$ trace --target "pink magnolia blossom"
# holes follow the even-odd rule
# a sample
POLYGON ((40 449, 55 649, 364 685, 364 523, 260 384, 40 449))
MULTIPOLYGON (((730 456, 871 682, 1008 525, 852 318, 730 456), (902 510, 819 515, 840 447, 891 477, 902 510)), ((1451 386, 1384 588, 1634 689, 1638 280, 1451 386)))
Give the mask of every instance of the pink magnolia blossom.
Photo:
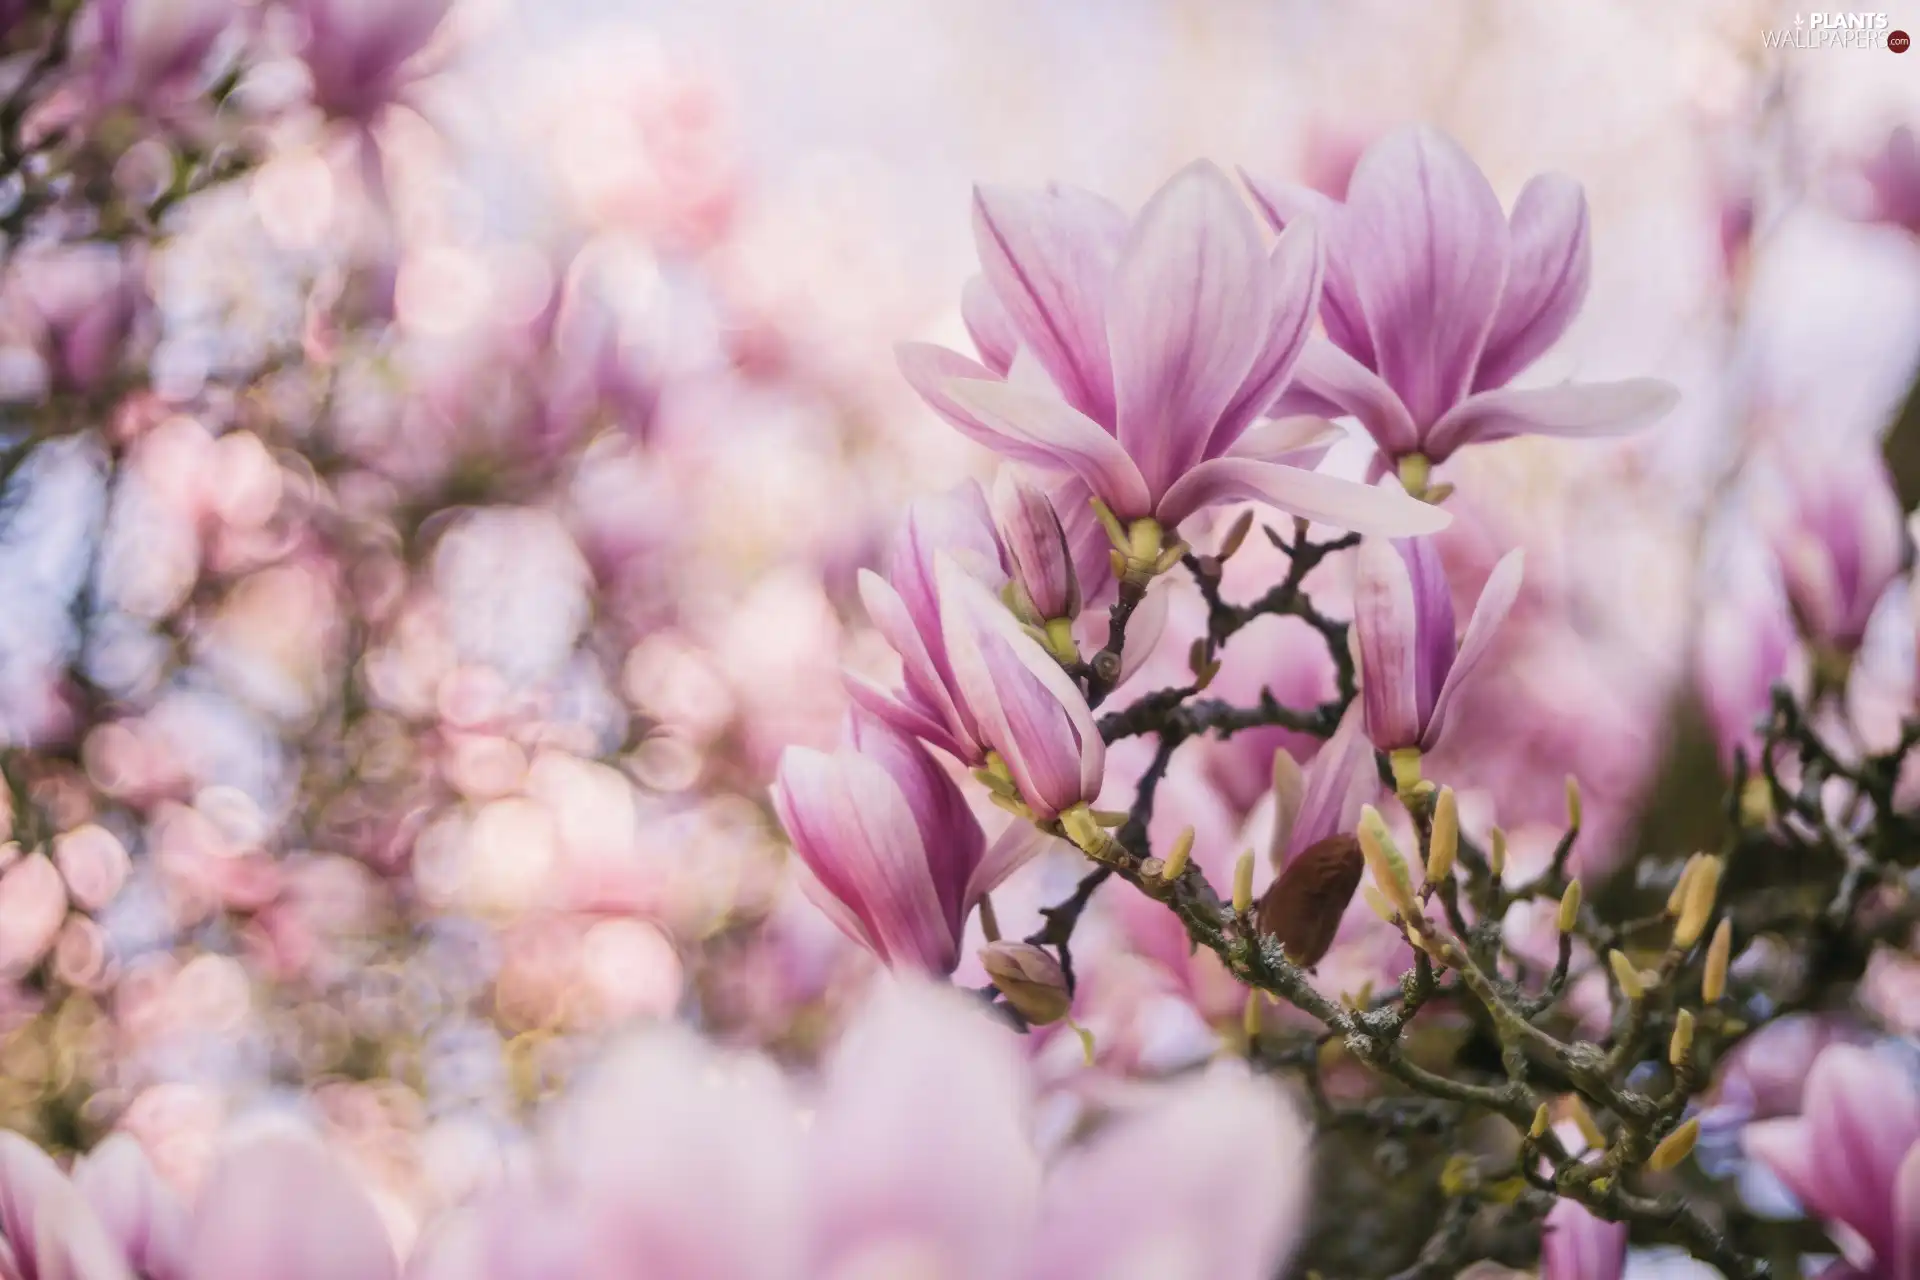
POLYGON ((1562 1199, 1550 1212, 1543 1226, 1541 1280, 1620 1280, 1624 1274, 1628 1242, 1628 1226, 1598 1218, 1577 1201, 1562 1199))
POLYGON ((1124 521, 1152 517, 1170 529, 1203 506, 1254 499, 1307 518, 1375 534, 1405 536, 1438 531, 1449 517, 1391 490, 1361 486, 1278 462, 1327 433, 1328 425, 1308 417, 1256 426, 1285 385, 1311 325, 1322 271, 1320 239, 1311 226, 1282 236, 1269 255, 1254 218, 1219 168, 1199 161, 1172 178, 1133 220, 1098 195, 1058 185, 1037 191, 982 187, 975 195, 975 232, 987 285, 1000 316, 976 286, 965 314, 988 365, 936 346, 908 343, 898 352, 903 373, 935 411, 971 438, 1011 460, 1079 478, 1124 521), (1008 350, 1014 334, 1031 371, 1008 350))
POLYGON ((1810 1215, 1854 1232, 1868 1256, 1849 1251, 1848 1261, 1882 1280, 1913 1280, 1920 1275, 1920 1086, 1909 1067, 1891 1054, 1875 1048, 1841 1044, 1822 1050, 1808 1074, 1803 1112, 1795 1118, 1761 1121, 1747 1127, 1743 1139, 1748 1154, 1766 1164, 1786 1185, 1810 1215))
POLYGON ((1708 609, 1701 621, 1696 665, 1698 684, 1707 716, 1721 751, 1723 763, 1731 761, 1736 751, 1744 749, 1750 765, 1756 763, 1762 737, 1757 728, 1768 715, 1773 687, 1787 676, 1794 643, 1793 624, 1777 588, 1766 590, 1746 589, 1708 609))
POLYGON ((42 1151, 17 1135, 0 1133, 0 1274, 25 1280, 258 1280, 392 1280, 399 1270, 387 1230, 371 1201, 339 1162, 312 1139, 272 1132, 237 1141, 217 1162, 190 1212, 182 1208, 129 1138, 113 1138, 77 1164, 71 1182, 42 1151))
POLYGON ((1363 542, 1357 557, 1354 616, 1367 735, 1378 750, 1432 750, 1440 740, 1460 689, 1487 653, 1521 586, 1524 553, 1518 548, 1504 556, 1491 574, 1462 636, 1456 636, 1454 605, 1437 549, 1426 539, 1389 543, 1363 542))
POLYGON ((1903 513, 1886 467, 1872 441, 1794 447, 1790 455, 1773 459, 1772 486, 1763 505, 1762 522, 1801 632, 1812 643, 1844 656, 1858 650, 1876 606, 1900 574, 1908 543, 1903 513))
POLYGON ((214 46, 236 15, 236 0, 93 0, 76 21, 75 47, 92 104, 100 109, 119 106, 145 111, 194 90, 194 80, 214 46))
POLYGON ((1025 621, 1038 626, 1056 619, 1073 620, 1081 609, 1080 587, 1072 554, 1062 522, 1045 492, 1010 468, 1003 468, 995 483, 994 504, 997 523, 1017 594, 1015 606, 1025 621))
POLYGON ((955 782, 920 744, 872 715, 856 710, 848 719, 844 746, 832 755, 795 746, 782 757, 773 793, 775 806, 807 873, 801 882, 808 895, 847 935, 889 964, 949 975, 958 964, 964 927, 976 904, 1036 846, 1014 835, 990 847, 955 782))
POLYGON ((146 297, 139 261, 114 245, 82 242, 23 254, 15 269, 20 295, 39 334, 39 345, 49 387, 57 391, 86 392, 98 389, 118 370, 146 297))
POLYGON ((1416 455, 1437 464, 1466 444, 1528 434, 1586 437, 1623 433, 1662 417, 1678 399, 1674 387, 1653 378, 1513 390, 1506 386, 1560 338, 1584 302, 1590 275, 1588 212, 1581 187, 1561 175, 1540 175, 1527 183, 1509 216, 1482 172, 1453 138, 1419 126, 1390 133, 1372 145, 1356 166, 1344 204, 1305 188, 1251 177, 1248 182, 1270 221, 1279 228, 1318 223, 1327 240, 1327 269, 1320 311, 1327 337, 1309 342, 1277 411, 1357 417, 1390 463, 1416 455))
POLYGON ((453 0, 296 0, 294 7, 306 21, 306 40, 301 52, 312 78, 314 102, 331 115, 365 121, 391 102, 404 85, 406 64, 425 47, 450 9, 453 0))

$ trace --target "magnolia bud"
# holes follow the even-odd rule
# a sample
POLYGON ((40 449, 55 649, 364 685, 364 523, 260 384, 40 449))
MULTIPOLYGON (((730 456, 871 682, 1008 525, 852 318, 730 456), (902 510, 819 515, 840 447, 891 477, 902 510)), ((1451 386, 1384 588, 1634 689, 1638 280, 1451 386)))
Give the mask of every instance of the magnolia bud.
POLYGON ((1657 1145, 1647 1161, 1648 1168, 1655 1172, 1665 1172, 1678 1166, 1693 1150, 1699 1134, 1700 1122, 1697 1117, 1688 1120, 1670 1133, 1657 1145))
POLYGON ((979 955, 985 970, 1009 1005, 1032 1025, 1046 1025, 1065 1017, 1070 1010, 1071 1001, 1062 967, 1052 955, 1039 947, 1023 942, 995 942, 981 949, 979 955))
POLYGON ((1073 619, 1081 610, 1080 590, 1065 532, 1058 515, 1044 492, 1008 467, 997 477, 993 497, 994 513, 1011 565, 1013 580, 1020 586, 1023 603, 1029 604, 1036 615, 1022 620, 1041 626, 1054 619, 1073 619))
POLYGON ((1537 1140, 1545 1135, 1550 1125, 1550 1117, 1548 1105, 1542 1103, 1536 1109, 1528 1134, 1530 1138, 1537 1140))
POLYGON ((1566 804, 1569 828, 1579 829, 1582 824, 1582 801, 1581 788, 1575 775, 1568 774, 1566 778, 1566 804))
POLYGON ((1582 897, 1581 883, 1576 877, 1567 886, 1559 905, 1556 924, 1561 933, 1571 933, 1577 926, 1582 897))
POLYGON ((1429 845, 1429 855, 1425 878, 1428 885, 1437 884, 1449 879, 1457 853, 1458 839, 1457 803, 1451 787, 1442 787, 1439 792, 1434 809, 1429 845))
POLYGON ((1187 827, 1181 831, 1163 865, 1161 874, 1163 879, 1170 883, 1178 879, 1184 872, 1188 864, 1195 840, 1195 833, 1193 827, 1187 827))
POLYGON ((1702 982, 1702 997, 1708 1004, 1715 1003, 1724 995, 1731 955, 1732 923, 1730 918, 1723 917, 1716 929, 1708 948, 1702 982))
POLYGON ((1491 874, 1496 881, 1503 878, 1507 860, 1507 838, 1503 828, 1495 827, 1490 830, 1488 861, 1491 874))
POLYGON ((1253 901, 1252 884, 1254 869, 1254 852, 1250 849, 1243 852, 1236 864, 1233 883, 1232 906, 1236 915, 1244 915, 1251 910, 1253 901))
POLYGON ((1680 1067, 1689 1057, 1693 1044, 1695 1025, 1693 1016, 1690 1011, 1683 1009, 1677 1014, 1669 1048, 1669 1063, 1675 1067, 1680 1067))
POLYGON ((1722 860, 1716 856, 1701 859, 1688 883, 1688 892, 1674 930, 1674 946, 1683 951, 1691 948, 1703 933, 1714 908, 1722 867, 1722 860))
POLYGON ((1379 812, 1371 805, 1364 805, 1362 811, 1357 837, 1365 861, 1379 889, 1406 920, 1413 920, 1419 916, 1408 870, 1379 812))
POLYGON ((1611 950, 1608 956, 1609 965, 1623 993, 1629 1000, 1638 1001, 1645 997, 1645 986, 1641 975, 1628 957, 1618 950, 1611 950))
POLYGON ((1683 912, 1691 882, 1698 869, 1701 859, 1707 855, 1697 853, 1689 857, 1684 865, 1666 904, 1666 912, 1677 919, 1683 912))

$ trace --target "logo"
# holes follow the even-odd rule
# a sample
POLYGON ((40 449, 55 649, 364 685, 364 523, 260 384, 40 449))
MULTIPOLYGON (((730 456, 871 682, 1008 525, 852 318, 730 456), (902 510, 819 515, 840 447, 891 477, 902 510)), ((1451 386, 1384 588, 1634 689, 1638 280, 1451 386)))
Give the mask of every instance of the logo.
POLYGON ((1905 32, 1891 30, 1889 15, 1881 12, 1816 12, 1809 14, 1794 14, 1793 26, 1762 30, 1763 47, 1770 49, 1862 49, 1893 48, 1895 52, 1904 52, 1911 43, 1905 32))

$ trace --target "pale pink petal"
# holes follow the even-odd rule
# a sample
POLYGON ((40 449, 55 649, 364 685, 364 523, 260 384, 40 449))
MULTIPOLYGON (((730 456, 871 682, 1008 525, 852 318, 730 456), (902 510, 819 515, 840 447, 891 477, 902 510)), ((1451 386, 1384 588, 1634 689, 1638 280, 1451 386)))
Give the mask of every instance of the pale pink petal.
POLYGON ((909 705, 871 681, 850 672, 842 672, 843 685, 856 705, 903 732, 919 738, 964 762, 973 763, 968 757, 979 754, 973 744, 960 741, 946 724, 909 705))
POLYGON ((1371 486, 1293 467, 1236 457, 1224 457, 1204 462, 1186 474, 1163 498, 1157 515, 1170 529, 1201 508, 1233 501, 1259 501, 1299 517, 1371 536, 1402 537, 1430 534, 1448 526, 1452 517, 1441 508, 1413 499, 1396 485, 1371 486))
POLYGON ((1166 1094, 1100 1132, 1085 1148, 1067 1154, 1049 1177, 1031 1280, 1076 1280, 1089 1276, 1191 1280, 1282 1275, 1305 1223, 1311 1165, 1311 1132, 1280 1091, 1235 1069, 1220 1069, 1168 1088, 1166 1094), (1154 1212, 1116 1214, 1112 1207, 1137 1195, 1142 1170, 1153 1170, 1154 1212))
POLYGON ((189 1274, 199 1280, 378 1280, 399 1275, 391 1239, 373 1203, 338 1159, 313 1140, 279 1134, 254 1138, 220 1158, 199 1196, 187 1251, 189 1274))
POLYGON ((1518 596, 1524 572, 1524 549, 1516 548, 1507 553, 1496 565, 1480 595, 1460 642, 1457 655, 1438 694, 1433 711, 1420 745, 1429 750, 1439 743, 1451 707, 1460 690, 1491 650, 1494 638, 1518 596))
POLYGON ((1253 426, 1240 436, 1226 456, 1277 463, 1310 470, 1318 466, 1328 449, 1345 437, 1344 429, 1322 417, 1304 414, 1269 420, 1253 426))
POLYGON ((997 451, 1001 448, 999 436, 953 398, 947 390, 947 383, 954 378, 989 380, 995 378, 995 371, 961 354, 931 343, 910 342, 898 344, 895 349, 896 363, 903 377, 930 408, 969 438, 997 451))
POLYGON ((1503 386, 1555 343, 1563 334, 1586 297, 1590 276, 1591 259, 1587 202, 1579 184, 1561 175, 1546 174, 1533 177, 1520 192, 1510 219, 1510 265, 1496 317, 1472 385, 1474 392, 1503 386))
POLYGON ((1129 225, 1125 214, 1101 196, 1057 184, 1044 190, 983 187, 976 190, 973 228, 984 275, 1028 351, 1032 352, 1070 404, 1103 425, 1114 422, 1113 371, 1105 325, 1110 279, 1129 225))
POLYGON ((804 858, 796 857, 787 863, 788 872, 802 895, 851 941, 884 960, 881 948, 859 914, 821 880, 804 858))
POLYGON ((1346 207, 1349 237, 1341 248, 1351 256, 1354 284, 1372 339, 1378 373, 1398 394, 1416 424, 1431 424, 1466 394, 1501 297, 1508 264, 1508 223, 1497 196, 1475 163, 1453 139, 1429 127, 1413 127, 1390 133, 1371 146, 1355 168, 1346 207))
POLYGON ((963 322, 985 366, 1004 377, 1012 365, 1019 348, 1019 336, 1010 317, 983 276, 976 276, 969 280, 962 290, 961 313, 963 322))
POLYGON ((1812 1203, 1818 1213, 1844 1221, 1868 1241, 1878 1258, 1894 1252, 1896 1232, 1891 1214, 1894 1188, 1907 1152, 1920 1140, 1920 1095, 1903 1064, 1876 1049, 1839 1044, 1822 1052, 1809 1075, 1804 1117, 1816 1127, 1816 1169, 1821 1184, 1812 1203))
POLYGON ((1254 421, 1267 413, 1291 379, 1295 365, 1311 333, 1321 291, 1325 257, 1319 232, 1312 222, 1301 222, 1285 231, 1274 247, 1266 270, 1271 313, 1266 342, 1248 376, 1209 440, 1205 456, 1211 458, 1229 451, 1254 421))
POLYGON ((1009 876, 1051 847, 1067 848, 1065 844, 1024 820, 1014 818, 988 847, 967 888, 966 898, 969 904, 977 904, 981 897, 991 892, 1009 876))
POLYGON ((1270 411, 1276 416, 1292 413, 1332 417, 1350 415, 1357 419, 1385 456, 1394 458, 1421 451, 1422 441, 1409 412, 1393 389, 1377 375, 1329 341, 1309 340, 1296 363, 1292 383, 1270 411))
MULTIPOLYGON (((938 618, 920 619, 913 617, 901 596, 879 576, 863 569, 857 576, 858 589, 872 623, 901 659, 909 705, 945 722, 947 740, 939 744, 972 766, 984 762, 971 716, 952 696, 938 618), (932 644, 941 644, 942 650, 936 654, 932 644)), ((878 705, 869 709, 898 724, 901 720, 878 705)), ((911 726, 900 725, 913 733, 911 726)))
POLYGON ((1052 395, 1025 390, 1005 383, 961 378, 945 383, 947 394, 985 428, 988 436, 975 438, 1014 461, 1079 475, 1122 519, 1134 519, 1151 512, 1151 497, 1140 471, 1119 441, 1090 419, 1052 395))
POLYGON ((1259 207, 1277 231, 1307 220, 1317 224, 1325 240, 1326 260, 1320 312, 1329 340, 1357 361, 1370 368, 1374 359, 1373 345, 1353 282, 1353 267, 1347 248, 1349 232, 1345 207, 1323 193, 1310 188, 1257 178, 1242 171, 1242 176, 1259 207))
POLYGON ((1751 1122, 1741 1132, 1742 1147, 1748 1157, 1765 1164, 1802 1206, 1817 1216, 1833 1218, 1834 1197, 1829 1194, 1816 1141, 1804 1116, 1751 1122))
POLYGON ((1356 700, 1347 710, 1332 737, 1305 767, 1301 780, 1301 793, 1290 822, 1287 843, 1289 853, 1296 853, 1334 835, 1350 832, 1357 826, 1361 809, 1378 785, 1373 748, 1364 730, 1366 710, 1361 700, 1356 700))
POLYGON ((9 1131, 0 1131, 0 1230, 11 1249, 16 1266, 28 1276, 58 1276, 81 1280, 135 1280, 115 1244, 88 1204, 48 1155, 28 1139, 9 1131))
POLYGON ((773 791, 776 810, 795 849, 827 891, 858 916, 882 960, 892 964, 916 965, 937 973, 950 972, 958 957, 958 941, 947 920, 935 883, 923 834, 901 789, 881 764, 846 750, 830 756, 797 746, 782 754, 773 791))
POLYGON ((1013 1276, 1026 1241, 1040 1182, 1040 1168, 1027 1133, 1028 1084, 1018 1038, 956 993, 916 982, 881 984, 837 1045, 826 1071, 826 1085, 808 1141, 810 1218, 815 1235, 808 1275, 889 1275, 877 1264, 905 1241, 924 1249, 954 1276, 1013 1276))
POLYGON ((1895 1183, 1893 1210, 1895 1231, 1893 1269, 1896 1280, 1920 1280, 1920 1143, 1915 1143, 1908 1151, 1900 1166, 1895 1183))
POLYGON ((1139 214, 1115 275, 1107 316, 1116 392, 1118 440, 1136 463, 1151 493, 1160 494, 1207 452, 1209 439, 1263 350, 1272 320, 1265 258, 1253 218, 1223 172, 1207 161, 1190 164, 1162 188, 1139 214))
POLYGON ((1054 659, 1022 631, 1009 610, 950 560, 942 559, 939 570, 947 644, 963 699, 977 718, 983 737, 999 751, 1023 796, 1039 817, 1052 818, 1062 809, 1097 796, 1104 768, 1104 746, 1082 693, 1054 659))
POLYGON ((73 1184, 93 1209, 131 1263, 149 1280, 187 1280, 186 1262, 187 1212, 169 1187, 159 1179, 138 1142, 127 1134, 117 1132, 80 1159, 74 1167, 73 1184))
POLYGON ((1575 1200, 1561 1200, 1549 1214, 1543 1227, 1541 1280, 1620 1280, 1624 1273, 1628 1244, 1628 1226, 1597 1218, 1575 1200))
POLYGON ((1361 543, 1356 559, 1353 609, 1367 737, 1383 751, 1418 745, 1421 733, 1417 687, 1418 621, 1413 583, 1405 560, 1392 544, 1369 538, 1361 543))
POLYGON ((951 775, 915 739, 868 715, 856 711, 849 714, 846 729, 846 745, 854 753, 881 766, 900 790, 925 845, 927 863, 942 908, 948 936, 958 938, 974 902, 965 895, 986 848, 984 832, 951 775))
POLYGON ((1680 396, 1676 387, 1658 379, 1640 378, 1603 383, 1569 384, 1523 389, 1510 388, 1481 392, 1458 403, 1433 428, 1427 437, 1425 453, 1434 461, 1441 461, 1466 444, 1495 441, 1526 434, 1579 438, 1602 437, 1630 433, 1665 416, 1677 403, 1680 396))

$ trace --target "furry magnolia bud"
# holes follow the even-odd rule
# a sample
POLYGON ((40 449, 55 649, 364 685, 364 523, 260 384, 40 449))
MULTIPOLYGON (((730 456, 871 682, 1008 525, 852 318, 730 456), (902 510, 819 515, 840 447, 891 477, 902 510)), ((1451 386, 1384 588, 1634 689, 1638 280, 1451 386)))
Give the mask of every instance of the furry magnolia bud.
POLYGON ((997 942, 982 948, 979 954, 983 967, 1009 1005, 1032 1025, 1046 1025, 1066 1017, 1072 1002, 1062 967, 1052 955, 1039 947, 1023 942, 997 942))
POLYGON ((1356 837, 1340 834, 1315 843, 1292 858, 1261 899, 1258 918, 1259 932, 1279 940, 1289 960, 1310 970, 1322 960, 1331 947, 1345 911, 1364 873, 1365 859, 1356 837))
POLYGON ((1731 956, 1732 924, 1731 918, 1723 917, 1716 929, 1707 951, 1702 982, 1702 997, 1708 1005, 1716 1002, 1724 996, 1731 956))
POLYGON ((1691 1154, 1699 1136, 1700 1122, 1697 1117, 1688 1120, 1662 1139, 1648 1158, 1647 1167, 1654 1172, 1664 1172, 1675 1168, 1691 1154))
POLYGON ((1429 844, 1429 853, 1426 871, 1426 883, 1432 885, 1442 883, 1450 877, 1457 853, 1459 831, 1456 799, 1451 787, 1442 787, 1435 802, 1429 844))

